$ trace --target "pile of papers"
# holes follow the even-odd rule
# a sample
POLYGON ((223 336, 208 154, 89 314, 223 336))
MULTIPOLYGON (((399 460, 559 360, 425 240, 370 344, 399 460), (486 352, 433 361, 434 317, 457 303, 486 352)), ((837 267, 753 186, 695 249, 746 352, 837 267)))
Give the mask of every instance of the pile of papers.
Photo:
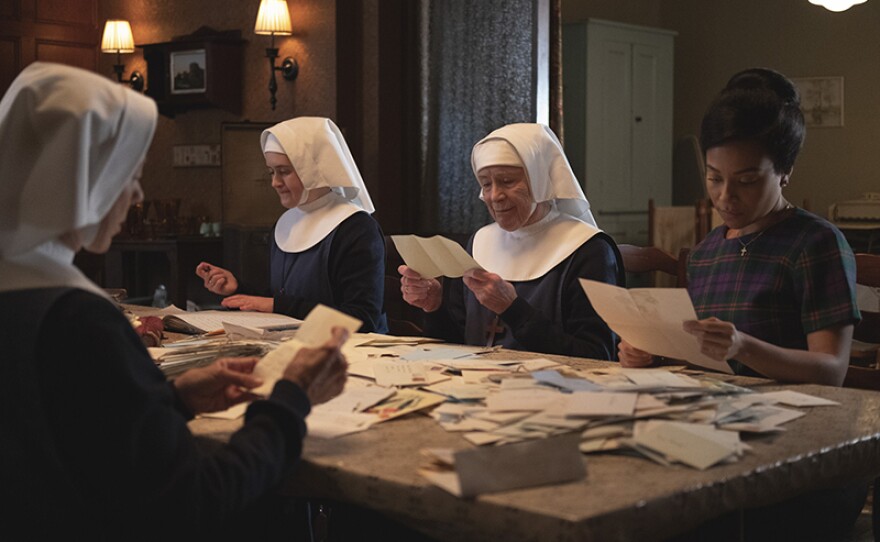
POLYGON ((207 365, 219 358, 232 357, 261 357, 275 347, 277 343, 262 342, 242 340, 229 340, 225 338, 204 339, 171 343, 161 348, 149 348, 149 352, 160 369, 168 377, 172 377, 190 369, 207 365))
MULTIPOLYGON (((798 408, 837 404, 831 401, 788 390, 762 394, 679 368, 671 369, 628 369, 614 366, 595 370, 576 370, 544 358, 505 359, 503 350, 454 346, 419 337, 396 337, 354 333, 342 349, 349 363, 349 380, 343 393, 334 400, 315 407, 307 420, 311 437, 330 438, 365 430, 372 426, 416 411, 427 411, 444 430, 457 433, 476 446, 494 446, 533 442, 564 435, 573 436, 580 453, 610 452, 636 454, 665 465, 680 464, 699 469, 736 460, 750 448, 740 440, 740 432, 765 433, 784 431, 785 424, 806 414, 798 408)), ((293 339, 276 346, 266 341, 224 341, 166 350, 158 359, 165 372, 220 356, 249 355, 274 347, 256 366, 255 373, 265 384, 254 393, 268 394, 300 347, 320 345, 329 338, 332 326, 340 326, 352 332, 360 326, 360 321, 320 305, 304 321, 293 339)), ((424 474, 455 494, 467 494, 476 490, 461 483, 461 474, 439 474, 454 464, 479 464, 495 453, 484 447, 486 456, 454 460, 453 451, 433 451, 433 465, 424 474)), ((240 406, 218 416, 233 417, 244 411, 240 406)), ((569 470, 564 476, 573 477, 581 475, 569 470)))

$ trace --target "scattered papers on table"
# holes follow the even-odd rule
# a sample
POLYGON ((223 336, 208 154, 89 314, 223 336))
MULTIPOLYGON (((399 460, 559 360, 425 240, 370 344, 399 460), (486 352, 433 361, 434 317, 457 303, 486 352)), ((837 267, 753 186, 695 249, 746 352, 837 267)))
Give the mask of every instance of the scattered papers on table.
MULTIPOLYGON (((663 465, 680 465, 700 469, 736 460, 750 448, 738 438, 740 433, 764 434, 785 431, 785 425, 807 414, 789 407, 805 408, 834 405, 838 403, 789 389, 760 393, 696 372, 673 368, 631 369, 610 365, 597 370, 575 369, 544 358, 531 358, 494 349, 424 343, 414 340, 381 339, 372 334, 355 334, 342 350, 349 362, 349 377, 344 393, 328 403, 314 407, 307 421, 310 437, 333 438, 369 429, 373 425, 419 411, 429 414, 445 430, 453 432, 493 457, 494 450, 518 445, 538 449, 562 434, 575 438, 575 453, 635 453, 663 465)), ((302 344, 299 339, 283 342, 260 360, 254 373, 266 382, 256 393, 267 394, 302 344)), ((425 476, 455 494, 476 494, 496 490, 492 484, 461 487, 461 472, 458 455, 449 455, 456 469, 427 470, 425 476)), ((524 487, 528 484, 515 473, 510 487, 524 487)), ((234 417, 235 409, 214 416, 234 417)))
POLYGON ((395 418, 414 412, 436 406, 444 401, 444 397, 431 393, 409 389, 400 389, 391 397, 369 408, 365 412, 376 415, 377 419, 376 422, 386 421, 395 418))

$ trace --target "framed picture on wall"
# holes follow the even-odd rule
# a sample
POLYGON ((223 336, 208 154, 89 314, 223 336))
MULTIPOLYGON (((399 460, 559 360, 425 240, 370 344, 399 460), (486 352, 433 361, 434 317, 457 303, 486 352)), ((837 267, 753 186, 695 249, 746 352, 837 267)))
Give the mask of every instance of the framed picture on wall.
POLYGON ((791 78, 800 93, 801 105, 807 126, 826 127, 844 127, 844 78, 840 76, 826 76, 824 77, 813 77, 791 78))
POLYGON ((188 94, 203 93, 207 90, 206 50, 201 48, 196 50, 176 51, 170 53, 171 94, 188 94))

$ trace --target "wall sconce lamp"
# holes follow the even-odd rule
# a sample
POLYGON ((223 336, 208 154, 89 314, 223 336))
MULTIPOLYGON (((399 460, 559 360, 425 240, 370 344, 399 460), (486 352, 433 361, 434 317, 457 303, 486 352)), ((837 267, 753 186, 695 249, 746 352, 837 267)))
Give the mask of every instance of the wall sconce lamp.
POLYGON ((127 20, 107 20, 105 24, 101 45, 101 51, 104 53, 116 53, 117 57, 114 69, 119 83, 127 83, 136 91, 143 91, 144 85, 144 77, 139 71, 133 71, 130 79, 124 80, 122 76, 125 70, 125 66, 121 63, 121 53, 133 53, 135 49, 133 37, 130 25, 127 20))
POLYGON ((855 5, 864 3, 868 0, 808 0, 812 4, 824 7, 830 11, 835 12, 841 12, 846 10, 855 5))
POLYGON ((269 87, 271 108, 275 111, 276 101, 275 95, 277 88, 275 71, 280 71, 285 80, 292 81, 296 79, 299 69, 298 63, 292 57, 286 57, 280 66, 275 66, 275 60, 278 56, 279 49, 275 47, 274 41, 275 35, 288 36, 292 34, 292 29, 287 0, 261 0, 255 25, 254 32, 259 35, 272 35, 271 47, 266 49, 266 56, 269 60, 270 68, 270 76, 269 87))

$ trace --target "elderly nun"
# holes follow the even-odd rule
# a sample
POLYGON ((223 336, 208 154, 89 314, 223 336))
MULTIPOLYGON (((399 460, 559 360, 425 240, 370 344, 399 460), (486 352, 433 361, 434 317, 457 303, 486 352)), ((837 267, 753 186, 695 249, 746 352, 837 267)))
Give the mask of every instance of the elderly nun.
POLYGON ((472 167, 480 187, 480 196, 494 221, 476 232, 469 242, 469 250, 483 269, 471 270, 461 279, 440 281, 422 277, 405 265, 400 268, 402 293, 406 302, 425 310, 429 334, 451 341, 475 345, 502 345, 508 348, 601 359, 613 359, 615 352, 615 336, 594 310, 581 288, 577 279, 585 278, 613 284, 623 284, 624 274, 620 255, 613 240, 596 227, 589 204, 572 172, 558 140, 548 127, 540 124, 512 124, 494 131, 477 143, 472 152, 472 167))
POLYGON ((247 391, 262 383, 251 374, 257 358, 226 359, 179 375, 173 383, 166 382, 129 322, 104 293, 72 264, 77 250, 105 253, 132 205, 141 200, 140 170, 158 120, 154 101, 96 74, 64 65, 34 62, 20 73, 0 102, 0 346, 3 376, 0 380, 0 500, 4 503, 0 517, 4 532, 40 541, 71 537, 95 540, 206 538, 227 532, 230 519, 277 485, 289 464, 300 456, 309 406, 338 394, 344 385, 346 364, 340 357, 338 343, 345 338, 337 329, 335 343, 320 349, 302 349, 267 399, 252 402, 242 426, 225 444, 203 449, 186 426, 195 414, 223 409, 255 396, 247 391))
POLYGON ((320 303, 333 307, 363 321, 362 332, 387 332, 387 322, 383 311, 385 246, 382 232, 377 222, 371 217, 374 207, 358 169, 339 129, 329 118, 299 117, 278 124, 262 132, 261 143, 272 186, 278 194, 282 205, 288 209, 276 222, 270 257, 270 275, 271 297, 254 295, 227 270, 202 261, 195 270, 209 291, 226 297, 221 304, 230 308, 287 314, 296 318, 304 318, 313 307, 320 303))

